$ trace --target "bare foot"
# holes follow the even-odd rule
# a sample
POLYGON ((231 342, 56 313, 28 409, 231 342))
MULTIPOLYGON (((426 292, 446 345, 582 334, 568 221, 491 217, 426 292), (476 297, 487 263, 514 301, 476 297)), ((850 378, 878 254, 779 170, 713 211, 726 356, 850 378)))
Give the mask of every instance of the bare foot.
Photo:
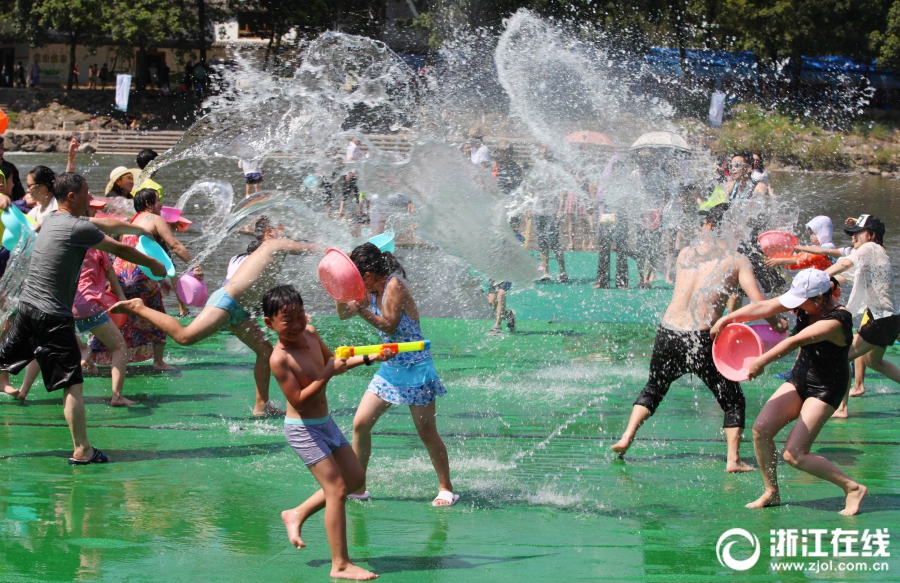
POLYGON ((624 436, 616 444, 612 445, 610 449, 616 453, 620 456, 622 456, 626 453, 630 446, 634 438, 629 439, 628 437, 624 436))
POLYGON ((164 362, 154 363, 151 370, 158 371, 173 371, 177 368, 164 362))
POLYGON ((333 565, 330 575, 331 578, 358 580, 370 580, 378 578, 378 575, 362 568, 351 563, 349 563, 343 568, 339 568, 333 565))
POLYGON ((866 392, 864 385, 860 386, 854 385, 849 392, 849 397, 857 397, 862 395, 866 392))
POLYGON ((116 407, 131 406, 139 404, 135 401, 130 400, 121 396, 113 396, 111 399, 111 406, 116 407))
POLYGON ((771 507, 780 505, 780 494, 777 492, 770 492, 766 491, 760 498, 753 502, 746 504, 745 507, 750 508, 758 508, 771 507))
POLYGON ((846 516, 856 515, 859 511, 860 505, 867 492, 867 487, 857 483, 856 488, 847 493, 845 509, 839 513, 846 516))
POLYGON ((286 413, 271 401, 270 401, 263 405, 254 407, 253 416, 260 417, 267 417, 265 416, 275 417, 284 416, 286 413))
POLYGON ((3 392, 11 397, 15 398, 19 398, 20 390, 16 389, 11 385, 7 385, 3 387, 3 392))
POLYGON ((849 413, 848 409, 844 408, 839 408, 832 414, 831 418, 836 418, 845 419, 849 417, 849 413))
POLYGON ((726 472, 735 473, 739 473, 752 472, 757 470, 739 459, 737 462, 727 462, 726 467, 726 472))
POLYGON ((137 310, 144 305, 142 300, 138 297, 133 299, 118 302, 107 310, 110 313, 122 313, 135 315, 137 310))
POLYGON ((301 538, 300 533, 303 521, 301 518, 300 513, 294 509, 282 511, 281 517, 285 525, 289 539, 292 545, 299 550, 306 546, 301 538))

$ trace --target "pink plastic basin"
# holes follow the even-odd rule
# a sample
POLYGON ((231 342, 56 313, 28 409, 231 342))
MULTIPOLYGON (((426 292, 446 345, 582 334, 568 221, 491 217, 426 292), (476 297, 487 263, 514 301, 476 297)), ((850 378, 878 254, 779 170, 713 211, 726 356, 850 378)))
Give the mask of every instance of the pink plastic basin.
POLYGON ((779 253, 790 253, 798 243, 798 239, 793 234, 779 231, 769 231, 761 234, 758 238, 758 242, 764 254, 770 258, 779 253))
POLYGON ((781 333, 776 332, 767 322, 751 324, 748 326, 755 332, 762 342, 765 350, 767 351, 789 336, 787 332, 781 333))
POLYGON ((337 301, 343 303, 362 300, 365 296, 365 287, 361 276, 355 265, 349 257, 338 249, 331 248, 326 251, 325 257, 318 264, 318 275, 321 283, 328 294, 337 301))
POLYGON ((174 223, 178 221, 182 214, 182 210, 171 207, 163 206, 160 211, 160 216, 168 223, 174 223))
MULTIPOLYGON (((101 300, 106 310, 107 310, 119 301, 118 297, 114 294, 108 291, 103 294, 101 300)), ((114 313, 107 313, 111 320, 117 328, 122 328, 126 322, 127 316, 126 314, 114 313)))
POLYGON ((764 347, 761 339, 751 327, 744 324, 728 324, 718 335, 712 347, 713 360, 716 367, 726 379, 734 381, 743 381, 749 379, 749 368, 753 361, 764 353, 764 347))
POLYGON ((177 291, 178 295, 187 305, 199 307, 204 306, 208 296, 208 291, 204 282, 198 279, 190 273, 186 273, 177 281, 177 291))

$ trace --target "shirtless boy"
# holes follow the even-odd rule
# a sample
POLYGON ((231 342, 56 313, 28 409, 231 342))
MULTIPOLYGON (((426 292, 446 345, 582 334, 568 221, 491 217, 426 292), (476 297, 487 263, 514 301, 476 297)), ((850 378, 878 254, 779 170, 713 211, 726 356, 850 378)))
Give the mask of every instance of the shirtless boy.
POLYGON ((271 369, 287 400, 284 430, 288 442, 322 487, 298 507, 283 511, 281 515, 291 544, 299 550, 305 546, 300 534, 304 522, 316 512, 325 509, 325 526, 332 556, 331 577, 358 580, 373 580, 377 575, 353 564, 348 556, 345 506, 348 492, 352 492, 364 483, 365 472, 352 448, 328 412, 326 388, 331 378, 352 368, 375 361, 382 361, 394 356, 389 350, 373 357, 365 356, 337 359, 308 322, 300 293, 292 286, 279 286, 268 291, 262 300, 265 325, 276 332, 279 338, 270 359, 271 369))
POLYGON ((210 296, 204 308, 188 326, 183 326, 176 318, 145 306, 140 298, 119 302, 109 309, 110 313, 128 313, 145 319, 164 331, 177 343, 183 345, 192 345, 210 336, 225 326, 256 354, 254 377, 256 389, 256 400, 253 411, 254 416, 281 414, 269 401, 269 389, 270 375, 269 358, 272 353, 272 347, 256 320, 245 307, 258 305, 263 292, 273 285, 281 261, 275 261, 287 255, 312 252, 317 246, 278 237, 278 228, 271 228, 259 248, 248 257, 224 286, 210 296))
MULTIPOLYGON (((761 292, 748 259, 730 248, 717 234, 729 205, 721 204, 700 214, 705 214, 701 235, 692 245, 682 250, 678 256, 673 296, 658 330, 651 359, 648 383, 634 404, 629 424, 620 441, 610 448, 621 456, 629 449, 639 427, 654 413, 673 381, 688 373, 698 376, 713 393, 725 413, 724 426, 727 443, 726 472, 752 472, 752 467, 741 461, 739 451, 742 430, 745 424, 745 399, 739 383, 725 379, 713 364, 710 328, 721 316, 729 296, 739 284, 751 301, 765 301, 766 297, 761 292)), ((770 323, 778 329, 784 329, 786 323, 772 319, 770 323)))

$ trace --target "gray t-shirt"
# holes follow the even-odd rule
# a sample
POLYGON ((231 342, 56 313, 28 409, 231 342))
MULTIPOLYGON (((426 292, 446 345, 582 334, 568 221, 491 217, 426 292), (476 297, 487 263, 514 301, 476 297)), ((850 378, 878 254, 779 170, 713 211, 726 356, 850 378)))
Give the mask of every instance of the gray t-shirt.
POLYGON ((28 276, 19 300, 47 314, 64 317, 73 317, 72 309, 83 261, 87 250, 103 241, 105 235, 85 218, 78 218, 67 213, 57 212, 47 216, 43 222, 34 247, 28 276))

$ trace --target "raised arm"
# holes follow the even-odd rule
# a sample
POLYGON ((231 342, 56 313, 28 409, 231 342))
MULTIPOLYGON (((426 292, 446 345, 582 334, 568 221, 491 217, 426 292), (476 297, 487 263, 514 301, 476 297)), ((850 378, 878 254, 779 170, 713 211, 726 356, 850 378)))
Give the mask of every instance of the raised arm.
POLYGON ((830 276, 838 274, 848 270, 853 267, 853 262, 846 258, 843 258, 827 269, 825 273, 830 276))
POLYGON ((102 218, 90 217, 88 220, 95 226, 105 233, 112 235, 143 235, 153 237, 153 232, 145 227, 111 218, 107 217, 102 218))
POLYGON ((161 217, 154 215, 153 222, 157 234, 167 245, 174 254, 186 263, 190 263, 192 259, 191 255, 181 242, 174 236, 171 229, 166 221, 161 217))
POLYGON ((116 273, 112 265, 110 265, 105 271, 105 275, 112 292, 117 296, 120 301, 124 301, 128 298, 126 298, 122 289, 116 273))
POLYGON ((383 311, 381 317, 370 310, 360 308, 358 312, 360 317, 373 326, 389 335, 393 334, 396 330, 399 324, 403 311, 403 306, 408 296, 408 292, 403 285, 398 279, 394 278, 388 284, 383 301, 383 311))
MULTIPOLYGON (((741 265, 738 277, 740 286, 744 291, 749 299, 756 304, 768 301, 768 300, 759 287, 758 282, 755 277, 752 266, 748 259, 741 257, 741 265)), ((777 318, 774 314, 770 316, 760 316, 764 319, 777 331, 781 332, 787 329, 787 321, 782 318, 777 318)))
POLYGON ((135 264, 149 268, 155 277, 164 277, 167 273, 166 269, 161 262, 145 255, 134 248, 128 245, 123 244, 106 235, 105 239, 93 247, 107 252, 135 264))
POLYGON ((786 338, 755 360, 751 365, 748 378, 753 379, 763 373, 767 365, 778 360, 803 346, 828 340, 842 332, 840 322, 836 320, 823 320, 810 325, 797 334, 786 338))
POLYGON ((70 141, 68 148, 67 155, 67 159, 66 172, 74 173, 76 170, 75 158, 76 158, 77 151, 81 144, 77 139, 73 137, 70 141))
POLYGON ((796 245, 794 249, 797 251, 822 255, 833 257, 841 257, 843 256, 840 249, 828 249, 817 246, 796 245))
POLYGON ((769 319, 787 310, 779 301, 777 298, 772 299, 750 304, 720 318, 713 326, 710 330, 711 337, 715 339, 719 332, 729 323, 737 323, 751 321, 759 319, 769 319))

